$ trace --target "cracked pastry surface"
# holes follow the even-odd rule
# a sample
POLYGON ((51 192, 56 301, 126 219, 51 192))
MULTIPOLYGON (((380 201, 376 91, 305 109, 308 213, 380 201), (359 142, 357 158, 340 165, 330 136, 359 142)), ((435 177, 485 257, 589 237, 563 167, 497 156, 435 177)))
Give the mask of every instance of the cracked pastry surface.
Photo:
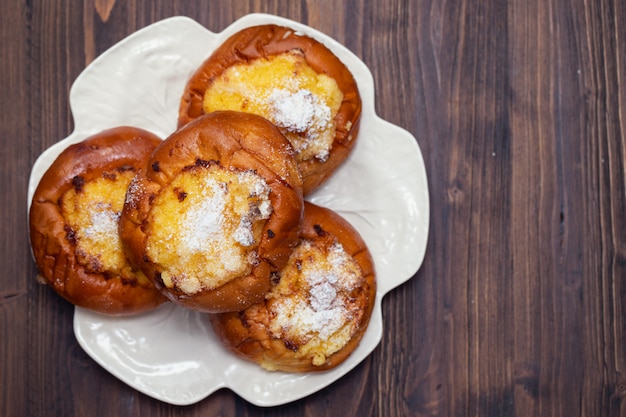
POLYGON ((143 171, 130 184, 120 222, 120 233, 131 258, 169 299, 186 307, 205 312, 219 312, 240 310, 262 299, 269 288, 271 276, 284 265, 297 242, 303 207, 302 189, 293 148, 272 123, 256 115, 223 110, 202 116, 175 132, 157 148, 143 171))
POLYGON ((336 213, 309 203, 305 203, 301 242, 293 252, 288 263, 281 271, 264 301, 240 312, 211 315, 211 323, 218 337, 235 353, 261 365, 264 369, 297 372, 321 371, 333 368, 346 359, 358 345, 368 325, 375 300, 376 290, 373 261, 365 244, 354 228, 336 213))
POLYGON ((54 290, 73 304, 106 314, 116 315, 133 314, 153 308, 167 300, 154 287, 141 271, 130 263, 125 253, 118 234, 118 220, 123 207, 127 188, 138 169, 145 164, 150 154, 162 140, 147 131, 130 127, 117 127, 103 131, 65 149, 56 159, 43 176, 34 194, 29 215, 31 247, 41 276, 54 290))
POLYGON ((245 29, 233 35, 214 51, 192 76, 186 85, 179 111, 179 127, 200 115, 218 110, 233 110, 258 114, 272 121, 291 143, 296 151, 300 171, 302 175, 304 194, 308 194, 321 185, 345 159, 355 144, 360 123, 361 101, 356 82, 348 69, 326 46, 314 39, 288 28, 274 25, 263 25, 245 29))

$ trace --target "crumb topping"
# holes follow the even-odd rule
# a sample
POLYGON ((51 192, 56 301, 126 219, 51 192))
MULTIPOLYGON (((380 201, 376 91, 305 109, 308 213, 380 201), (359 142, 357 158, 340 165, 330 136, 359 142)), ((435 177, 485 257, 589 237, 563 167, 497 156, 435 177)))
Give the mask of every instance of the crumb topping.
POLYGON ((287 267, 283 270, 281 281, 268 295, 268 305, 271 319, 269 327, 273 336, 282 339, 287 344, 298 347, 298 355, 312 354, 314 366, 323 364, 328 357, 345 346, 354 333, 362 316, 362 304, 355 299, 355 292, 364 280, 358 263, 344 250, 341 244, 336 243, 326 250, 318 247, 308 241, 304 241, 294 252, 287 267))
POLYGON ((161 279, 168 288, 175 287, 188 294, 217 287, 236 277, 249 273, 253 264, 257 261, 256 248, 260 242, 263 225, 273 212, 269 198, 270 188, 262 177, 251 171, 233 171, 212 165, 207 167, 197 166, 178 175, 155 199, 149 216, 146 252, 149 258, 162 267, 161 279))
POLYGON ((298 51, 292 51, 274 56, 257 59, 247 64, 231 66, 215 79, 205 93, 203 105, 206 112, 218 110, 235 110, 258 114, 272 121, 292 144, 298 155, 300 161, 316 158, 323 161, 328 158, 335 136, 335 128, 334 119, 344 98, 335 80, 324 74, 318 74, 308 65, 302 53, 298 51))

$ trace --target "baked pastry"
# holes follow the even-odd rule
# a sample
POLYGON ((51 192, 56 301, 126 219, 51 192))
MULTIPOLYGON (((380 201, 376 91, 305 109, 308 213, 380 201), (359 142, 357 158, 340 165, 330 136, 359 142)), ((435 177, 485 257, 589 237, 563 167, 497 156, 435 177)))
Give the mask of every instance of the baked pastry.
POLYGON ((263 299, 270 286, 270 278, 285 265, 293 248, 297 243, 303 207, 302 187, 292 147, 276 127, 264 118, 251 114, 223 111, 201 116, 172 134, 153 153, 145 169, 131 182, 120 222, 120 235, 132 259, 166 296, 175 302, 191 309, 208 312, 219 312, 240 310, 263 299))
POLYGON ((301 242, 291 255, 288 265, 282 270, 264 301, 239 312, 211 315, 210 320, 216 335, 227 347, 238 355, 259 364, 265 369, 292 372, 307 372, 328 370, 343 362, 357 347, 368 325, 375 301, 376 287, 373 261, 365 243, 355 229, 344 219, 334 212, 307 202, 305 206, 301 242))
POLYGON ((288 28, 275 25, 262 25, 248 28, 236 33, 215 50, 190 78, 184 90, 179 111, 179 127, 202 114, 217 110, 234 110, 258 114, 272 121, 290 141, 297 153, 299 166, 302 175, 304 194, 308 194, 324 182, 345 159, 355 144, 360 123, 361 101, 357 85, 350 71, 326 46, 314 39, 288 28))
POLYGON ((42 177, 33 197, 29 216, 32 253, 44 282, 48 283, 55 291, 73 304, 106 314, 119 315, 138 313, 155 307, 166 300, 138 268, 131 266, 124 253, 118 234, 118 218, 123 206, 127 187, 140 166, 144 166, 150 154, 161 141, 158 137, 146 131, 131 127, 119 127, 103 131, 65 149, 56 159, 42 177))

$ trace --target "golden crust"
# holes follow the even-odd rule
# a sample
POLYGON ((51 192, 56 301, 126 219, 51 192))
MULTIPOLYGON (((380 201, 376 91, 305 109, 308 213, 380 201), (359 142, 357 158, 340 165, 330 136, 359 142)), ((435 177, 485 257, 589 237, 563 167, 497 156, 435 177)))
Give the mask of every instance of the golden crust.
POLYGON ((65 149, 57 158, 43 176, 34 194, 29 216, 31 248, 42 278, 58 293, 73 304, 103 313, 113 315, 133 314, 154 308, 166 300, 138 270, 130 276, 121 276, 100 267, 85 264, 77 250, 76 237, 63 212, 62 201, 64 195, 73 188, 78 194, 83 185, 103 177, 112 178, 125 172, 135 171, 146 162, 150 154, 161 141, 158 137, 144 130, 131 127, 119 127, 103 131, 65 149))
POLYGON ((298 239, 303 203, 301 182, 291 146, 281 133, 269 121, 259 116, 228 111, 201 116, 174 133, 156 149, 143 171, 134 179, 134 183, 130 188, 120 220, 120 236, 131 258, 169 299, 188 308, 208 312, 219 312, 240 310, 262 300, 270 285, 270 276, 283 267, 298 239), (207 164, 216 164, 229 170, 242 171, 251 171, 263 178, 270 190, 269 195, 272 211, 263 226, 261 238, 256 249, 256 261, 249 272, 215 288, 204 288, 192 294, 186 293, 176 286, 169 286, 164 283, 162 274, 167 270, 167 265, 161 265, 148 256, 147 251, 150 234, 150 215, 155 198, 182 172, 207 164))
POLYGON ((334 79, 343 94, 343 100, 334 120, 336 128, 334 141, 328 157, 325 161, 315 158, 300 162, 299 167, 302 176, 304 195, 309 194, 327 179, 347 157, 355 144, 360 124, 361 108, 361 100, 356 81, 345 65, 325 46, 313 38, 299 34, 290 28, 273 25, 263 25, 245 29, 235 34, 224 42, 196 71, 187 83, 180 103, 178 123, 180 127, 204 113, 203 106, 203 96, 215 78, 232 66, 246 63, 256 59, 268 57, 296 50, 302 53, 308 65, 319 74, 325 74, 334 79))
POLYGON ((344 251, 355 260, 362 274, 357 286, 352 290, 349 301, 351 310, 363 313, 350 318, 353 322, 348 341, 330 354, 322 355, 322 362, 315 350, 316 346, 278 337, 272 331, 275 327, 276 311, 271 304, 282 296, 271 293, 280 285, 287 288, 299 287, 298 283, 283 275, 282 280, 289 280, 276 285, 265 301, 240 312, 211 315, 210 320, 216 334, 223 343, 237 355, 259 364, 269 370, 278 370, 290 372, 301 372, 324 371, 335 367, 345 360, 357 347, 365 332, 375 303, 376 291, 374 264, 366 245, 356 230, 344 219, 330 210, 306 202, 302 228, 302 241, 312 242, 315 247, 328 249, 337 242, 343 246, 344 251))

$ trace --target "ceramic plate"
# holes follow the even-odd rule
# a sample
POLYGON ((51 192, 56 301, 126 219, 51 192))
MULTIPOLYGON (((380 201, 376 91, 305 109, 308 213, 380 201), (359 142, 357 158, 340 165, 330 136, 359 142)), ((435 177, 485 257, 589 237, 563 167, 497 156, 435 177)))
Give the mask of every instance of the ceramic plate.
POLYGON ((362 122, 357 145, 349 158, 325 185, 308 198, 311 202, 333 209, 353 224, 366 241, 374 258, 378 282, 376 304, 369 327, 359 347, 343 364, 325 373, 298 374, 268 372, 229 353, 214 336, 205 315, 167 304, 154 311, 132 318, 107 317, 79 308, 74 311, 74 331, 80 345, 97 362, 115 376, 141 392, 168 403, 183 405, 199 401, 219 389, 228 388, 256 406, 269 406, 283 404, 306 396, 327 386, 348 372, 367 357, 380 342, 383 330, 380 302, 386 293, 412 277, 421 265, 425 253, 429 220, 429 201, 425 168, 416 139, 408 132, 379 118, 375 113, 373 79, 366 65, 338 42, 307 26, 271 15, 253 14, 242 18, 220 33, 213 33, 189 18, 175 17, 158 22, 135 33, 115 45, 90 64, 75 81, 70 91, 70 103, 75 122, 75 132, 44 152, 34 164, 29 184, 28 203, 43 174, 63 148, 101 130, 120 125, 130 125, 146 129, 164 138, 175 130, 180 97, 187 79, 216 46, 232 34, 248 26, 270 23, 288 26, 323 42, 347 65, 356 78, 363 100, 362 122))

